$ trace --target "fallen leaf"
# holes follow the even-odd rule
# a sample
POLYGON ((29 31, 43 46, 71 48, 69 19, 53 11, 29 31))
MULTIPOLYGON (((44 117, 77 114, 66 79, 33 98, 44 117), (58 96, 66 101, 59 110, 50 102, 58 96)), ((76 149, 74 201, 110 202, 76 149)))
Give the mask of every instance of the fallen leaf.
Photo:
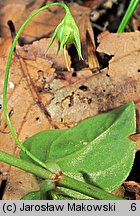
POLYGON ((9 28, 7 24, 7 23, 10 19, 13 22, 16 29, 16 32, 19 28, 27 18, 30 15, 31 11, 32 11, 40 7, 41 7, 44 2, 43 0, 38 1, 32 0, 23 1, 23 0, 18 1, 14 1, 14 3, 11 3, 11 1, 7 0, 1 9, 0 17, 1 19, 1 24, 0 22, 1 30, 1 36, 4 38, 10 37, 11 35, 10 30, 9 32, 9 28))
POLYGON ((139 59, 140 61, 139 49, 140 47, 139 42, 140 36, 139 32, 131 32, 133 33, 112 34, 101 34, 99 38, 99 42, 100 44, 97 50, 98 52, 102 52, 107 54, 113 56, 109 62, 109 64, 107 72, 107 77, 108 75, 111 80, 116 80, 116 84, 118 84, 118 90, 116 91, 119 91, 119 83, 124 82, 124 83, 121 90, 120 88, 120 93, 123 94, 125 93, 124 98, 123 96, 124 101, 127 100, 131 100, 135 101, 136 105, 137 113, 137 129, 139 132, 140 128, 140 121, 139 117, 140 111, 140 104, 139 106, 140 101, 139 94, 140 90, 139 85, 139 72, 140 64, 139 59))
MULTIPOLYGON (((128 198, 129 198, 129 194, 130 192, 130 197, 132 192, 132 194, 136 194, 135 195, 136 200, 140 200, 140 184, 136 182, 132 181, 128 181, 124 183, 125 189, 129 192, 128 194, 128 198)), ((134 199, 134 197, 131 198, 134 199)))
MULTIPOLYGON (((91 75, 87 77, 83 76, 80 80, 75 81, 77 83, 70 84, 65 80, 57 79, 58 74, 53 66, 53 64, 61 67, 65 65, 54 59, 55 44, 53 50, 49 52, 47 58, 43 57, 42 53, 45 48, 44 44, 48 44, 48 39, 43 39, 39 41, 35 41, 32 45, 28 45, 24 46, 22 52, 17 45, 17 50, 21 55, 19 61, 14 55, 11 69, 11 73, 9 82, 8 97, 8 105, 11 121, 21 141, 23 141, 28 137, 39 131, 46 130, 53 128, 54 124, 60 127, 69 127, 84 119, 112 109, 130 101, 135 101, 137 109, 137 113, 139 114, 140 85, 139 72, 140 66, 139 41, 140 37, 138 32, 132 33, 100 35, 100 44, 98 48, 98 52, 102 52, 107 54, 113 56, 109 63, 108 69, 106 68, 93 75, 92 74, 91 70, 87 69, 82 70, 82 73, 87 72, 91 75), (44 84, 49 84, 52 89, 46 92, 44 90, 44 84), (26 48, 31 55, 31 56, 26 53, 26 48), (48 83, 46 83, 46 79, 49 79, 48 83)), ((20 192, 20 183, 17 184, 16 173, 16 169, 1 162, 0 167, 0 171, 6 174, 9 174, 8 182, 10 183, 10 187, 5 193, 5 199, 12 199, 12 194, 14 190, 19 192, 15 199, 19 199, 25 192, 23 189, 27 185, 22 182, 22 190, 20 192)), ((18 150, 17 146, 9 133, 3 114, 2 113, 0 121, 0 149, 11 154, 18 154, 18 150)), ((78 10, 76 5, 75 9, 70 9, 75 13, 79 12, 76 19, 81 31, 82 47, 86 47, 86 31, 90 32, 91 41, 94 43, 94 38, 89 20, 89 9, 78 10), (81 13, 86 15, 82 16, 81 17, 81 13)), ((6 51, 4 55, 1 54, 0 65, 0 78, 1 86, 3 86, 3 81, 7 59, 7 55, 10 43, 7 38, 6 51)), ((33 40, 36 40, 37 35, 33 28, 29 33, 29 29, 25 29, 24 36, 33 40)), ((38 37, 43 37, 43 34, 51 34, 51 31, 42 31, 38 28, 41 33, 38 37)), ((138 117, 137 125, 138 131, 140 128, 140 122, 138 117)), ((29 183, 26 191, 33 189, 29 183)), ((87 54, 85 50, 85 59, 87 58, 87 54)), ((2 95, 2 87, 0 90, 0 95, 2 95)), ((23 22, 22 15, 19 19, 23 22)), ((60 17, 59 12, 56 17, 60 17)), ((25 174, 23 171, 23 175, 25 179, 25 174)), ((35 188, 36 184, 33 179, 35 188)), ((15 28, 18 29, 18 24, 15 28)), ((59 9, 63 15, 62 10, 59 9)), ((54 17, 54 14, 52 9, 52 13, 54 17)), ((5 45, 3 40, 3 46, 5 45)), ((8 32, 6 38, 8 37, 8 32)))
MULTIPOLYGON (((56 55, 58 43, 57 41, 54 41, 53 45, 50 48, 46 55, 46 49, 50 40, 51 39, 45 39, 45 38, 38 41, 33 42, 33 44, 31 45, 26 45, 22 48, 19 47, 18 51, 22 58, 30 60, 34 60, 35 61, 37 56, 38 57, 44 59, 54 68, 61 71, 65 71, 66 69, 66 65, 63 53, 62 51, 56 58, 56 55)), ((69 59, 70 62, 70 57, 68 57, 69 59)))
POLYGON ((37 179, 31 174, 18 169, 14 167, 12 167, 12 169, 10 171, 10 181, 7 182, 6 192, 3 197, 3 200, 10 200, 8 199, 16 200, 20 198, 21 194, 23 195, 27 193, 30 191, 39 190, 39 185, 37 179), (18 179, 16 174, 16 173, 18 173, 18 179))
POLYGON ((129 138, 134 141, 136 142, 136 150, 139 151, 140 149, 140 133, 136 133, 136 134, 130 136, 129 138))
MULTIPOLYGON (((29 136, 40 130, 40 131, 48 129, 52 127, 50 122, 45 114, 39 107, 34 97, 31 92, 25 77, 21 70, 22 66, 16 56, 15 56, 12 63, 9 84, 12 83, 12 87, 9 86, 8 91, 8 108, 11 113, 11 117, 10 118, 13 126, 21 141, 25 140, 29 136)), ((2 113, 0 121, 0 150, 4 151, 10 154, 14 155, 17 148, 17 146, 12 138, 2 113)), ((17 178, 11 177, 16 174, 12 170, 15 168, 11 167, 11 171, 9 165, 2 163, 0 163, 0 172, 7 174, 7 173, 11 173, 10 176, 11 181, 9 181, 10 187, 8 190, 8 196, 5 192, 6 199, 10 199, 11 193, 12 195, 13 190, 19 190, 16 199, 18 196, 22 192, 23 188, 20 190, 20 184, 17 184, 17 178)), ((1 64, 0 63, 1 71, 0 69, 2 81, 4 76, 5 71, 5 67, 7 58, 0 58, 1 64)), ((40 66, 44 69, 50 67, 44 59, 44 64, 41 63, 37 66, 37 64, 34 65, 29 69, 33 71, 34 67, 40 66)), ((24 186, 28 191, 28 186, 31 190, 30 184, 26 187, 26 182, 24 186)), ((33 178, 30 177, 30 180, 34 182, 33 178)), ((23 175, 25 179, 25 174, 23 171, 23 175)), ((41 68, 37 68, 37 72, 41 68)), ((3 82, 1 86, 3 87, 3 82)))
MULTIPOLYGON (((139 96, 140 88, 139 81, 140 83, 138 70, 140 67, 139 41, 140 33, 125 33, 123 34, 109 34, 104 38, 102 39, 101 43, 98 48, 98 52, 103 52, 109 55, 114 55, 110 61, 108 67, 102 70, 98 73, 90 77, 85 80, 81 80, 69 86, 63 88, 57 91, 54 97, 48 107, 48 110, 51 116, 54 121, 59 122, 70 125, 72 125, 84 119, 112 109, 130 101, 136 101, 136 107, 140 99, 139 96), (122 44, 125 48, 123 52, 122 44), (102 48, 104 45, 104 49, 102 48)), ((137 123, 138 129, 140 126, 139 119, 137 123)))
POLYGON ((94 7, 98 7, 107 1, 108 0, 89 0, 82 3, 82 5, 86 7, 91 7, 89 8, 94 7))

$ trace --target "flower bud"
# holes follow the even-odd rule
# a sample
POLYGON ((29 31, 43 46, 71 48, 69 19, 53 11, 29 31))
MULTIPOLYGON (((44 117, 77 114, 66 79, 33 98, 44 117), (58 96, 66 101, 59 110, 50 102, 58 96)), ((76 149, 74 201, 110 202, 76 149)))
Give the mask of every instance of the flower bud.
MULTIPOLYGON (((46 51, 46 53, 52 44, 55 38, 57 38, 59 43, 58 46, 57 54, 61 51, 63 47, 66 48, 66 45, 74 44, 76 48, 79 58, 79 59, 83 59, 81 51, 81 47, 80 36, 79 30, 71 13, 69 9, 67 11, 66 9, 66 14, 63 19, 60 23, 56 28, 54 33, 50 41, 46 51)), ((68 59, 66 59, 66 63, 68 63, 67 60, 68 59)), ((66 58, 66 56, 64 57, 66 58)))

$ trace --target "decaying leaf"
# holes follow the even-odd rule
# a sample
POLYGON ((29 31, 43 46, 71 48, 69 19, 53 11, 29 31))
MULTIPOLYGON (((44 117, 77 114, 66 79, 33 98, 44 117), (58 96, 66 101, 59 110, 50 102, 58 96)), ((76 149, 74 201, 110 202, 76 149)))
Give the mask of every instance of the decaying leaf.
POLYGON ((37 190, 39 189, 39 185, 37 179, 31 174, 18 169, 14 167, 12 167, 12 169, 10 171, 10 181, 7 182, 6 192, 3 197, 4 200, 10 200, 8 199, 16 200, 20 198, 21 196, 21 194, 25 194, 29 192, 27 191, 32 191, 37 190), (17 177, 18 174, 18 179, 17 177))
POLYGON ((106 2, 108 0, 89 0, 84 2, 81 4, 87 7, 97 7, 106 2))
POLYGON ((136 142, 136 148, 138 152, 140 149, 140 133, 136 133, 136 134, 131 135, 129 138, 134 141, 136 142))
POLYGON ((125 189, 128 191, 128 195, 127 196, 126 194, 127 198, 132 199, 140 200, 140 184, 133 181, 126 181, 124 184, 125 189), (132 198, 131 196, 132 193, 132 198))
MULTIPOLYGON (((99 47, 98 48, 98 52, 103 52, 109 55, 114 55, 110 61, 108 68, 102 70, 98 73, 90 77, 85 80, 81 80, 69 86, 65 87, 61 89, 56 92, 55 96, 49 105, 48 110, 54 120, 58 122, 62 122, 65 124, 73 124, 82 120, 88 117, 96 115, 99 113, 112 109, 130 101, 135 101, 138 106, 139 98, 140 84, 139 74, 140 62, 139 45, 140 33, 125 33, 123 34, 107 34, 107 36, 103 38, 99 47), (104 49, 100 48, 104 45, 104 49), (126 47, 123 52, 123 47, 126 47)), ((138 125, 139 127, 139 120, 138 125)))
MULTIPOLYGON (((40 7, 41 7, 44 2, 43 0, 38 1, 32 0, 25 0, 27 1, 21 0, 15 0, 12 4, 10 0, 6 0, 5 2, 4 0, 3 8, 2 6, 0 16, 1 20, 0 24, 1 28, 1 35, 3 38, 7 38, 10 37, 10 33, 11 34, 8 27, 7 23, 10 19, 13 22, 16 30, 16 32, 19 28, 27 18, 33 10, 35 10, 40 7)), ((28 33, 28 35, 30 35, 31 29, 30 30, 28 33)))
MULTIPOLYGON (((15 130, 19 137, 21 141, 25 140, 27 137, 36 132, 48 129, 52 127, 44 112, 39 107, 35 100, 34 96, 33 96, 27 83, 26 79, 22 73, 22 66, 19 61, 15 56, 12 63, 11 72, 9 83, 8 94, 8 105, 10 116, 11 121, 15 130)), ((17 146, 11 136, 3 115, 3 113, 0 120, 0 150, 7 152, 10 154, 14 155, 17 148, 17 146)), ((20 184, 15 183, 16 178, 12 178, 12 175, 15 175, 15 173, 11 173, 10 177, 11 181, 10 185, 14 185, 12 186, 8 190, 9 195, 11 196, 10 190, 13 192, 14 189, 19 191, 19 195, 20 193, 20 184), (17 188, 14 186, 17 185, 17 188)), ((8 59, 2 59, 1 57, 0 61, 1 61, 0 67, 1 67, 0 71, 2 80, 0 81, 2 82, 4 76, 5 70, 6 60, 8 59)), ((0 165, 0 171, 6 175, 10 170, 9 165, 2 163, 0 165)), ((41 64, 43 70, 46 66, 48 69, 48 65, 45 60, 45 64, 41 64)), ((30 177, 31 181, 34 182, 33 178, 30 177)), ((6 198, 11 199, 7 197, 9 196, 5 194, 6 198)), ((37 67, 36 63, 33 67, 37 67)), ((25 187, 26 184, 23 186, 28 190, 26 186, 25 187)), ((25 176, 25 174, 23 171, 23 176, 25 176)), ((40 67, 37 71, 41 69, 40 67)), ((32 68, 30 69, 34 71, 32 68)), ((3 86, 3 82, 2 85, 0 86, 3 86)), ((13 167, 12 170, 14 169, 13 167)))
MULTIPOLYGON (((56 59, 56 55, 57 49, 58 44, 56 40, 53 45, 54 46, 51 46, 46 55, 45 57, 46 49, 47 47, 50 40, 51 39, 45 39, 45 38, 38 41, 33 42, 33 44, 31 45, 25 45, 24 48, 19 48, 18 51, 21 56, 24 60, 29 60, 36 61, 36 57, 43 58, 45 63, 47 61, 50 66, 54 66, 52 67, 58 70, 65 71, 66 69, 66 65, 64 57, 63 52, 60 53, 56 59)), ((47 73, 51 73, 48 71, 47 69, 47 73)), ((70 58, 69 56, 69 60, 70 62, 70 58)))

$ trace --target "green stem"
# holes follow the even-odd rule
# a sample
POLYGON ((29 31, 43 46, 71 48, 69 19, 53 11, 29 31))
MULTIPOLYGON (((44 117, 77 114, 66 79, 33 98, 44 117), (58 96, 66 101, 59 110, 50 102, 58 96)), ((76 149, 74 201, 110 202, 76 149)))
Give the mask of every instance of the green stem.
MULTIPOLYGON (((4 82, 4 86, 3 101, 4 112, 8 126, 10 130, 12 135, 16 142, 25 153, 32 159, 40 165, 43 167, 41 167, 36 165, 32 163, 15 157, 4 152, 0 152, 0 160, 11 165, 21 169, 23 170, 34 174, 45 179, 51 179, 53 174, 53 173, 48 170, 46 170, 48 166, 39 160, 27 150, 19 140, 14 130, 12 125, 8 114, 7 101, 7 94, 8 80, 9 74, 12 58, 16 44, 21 34, 25 27, 32 18, 39 13, 44 10, 52 6, 56 6, 56 5, 65 7, 66 13, 69 13, 69 8, 64 4, 59 2, 55 3, 54 3, 46 5, 33 13, 24 23, 19 30, 12 44, 9 55, 8 60, 4 82)), ((65 187, 79 192, 94 198, 95 199, 108 199, 113 200, 120 199, 122 198, 113 195, 102 190, 101 189, 88 184, 71 178, 63 175, 56 184, 61 187, 65 187)))
POLYGON ((39 160, 26 149, 23 145, 18 138, 16 133, 15 132, 10 120, 8 113, 7 102, 7 94, 8 80, 9 74, 12 58, 16 45, 17 42, 21 34, 25 27, 32 18, 39 13, 44 10, 52 6, 61 6, 65 8, 67 14, 69 12, 69 8, 63 3, 57 2, 59 3, 54 3, 46 5, 43 7, 39 9, 29 16, 29 17, 20 28, 16 35, 12 44, 8 58, 8 59, 5 76, 4 81, 3 98, 3 105, 5 117, 9 128, 12 135, 15 141, 20 147, 30 158, 36 162, 41 166, 47 169, 47 167, 44 163, 39 160))
POLYGON ((14 156, 1 151, 0 152, 0 161, 4 162, 21 169, 25 171, 29 172, 35 175, 45 179, 51 179, 52 175, 53 175, 52 172, 49 171, 43 168, 32 163, 16 157, 14 156))
MULTIPOLYGON (((62 175, 56 183, 57 186, 62 187, 68 188, 86 195, 95 199, 102 200, 119 200, 123 198, 114 195, 103 190, 99 188, 83 182, 77 180, 64 175, 62 175)), ((31 173, 42 178, 48 180, 46 181, 50 180, 51 186, 53 185, 53 189, 55 187, 54 183, 52 180, 53 175, 55 175, 55 173, 53 173, 43 168, 32 163, 16 157, 1 151, 0 152, 0 159, 1 161, 9 164, 23 170, 31 173)))
POLYGON ((57 182, 57 184, 59 187, 63 187, 74 190, 75 191, 79 192, 93 198, 97 200, 121 200, 124 198, 119 197, 107 192, 102 189, 86 183, 84 182, 79 181, 77 180, 64 175, 60 178, 59 182, 57 182))
POLYGON ((140 0, 131 0, 126 12, 121 22, 117 31, 119 33, 123 32, 127 24, 134 12, 137 6, 140 1, 140 0))

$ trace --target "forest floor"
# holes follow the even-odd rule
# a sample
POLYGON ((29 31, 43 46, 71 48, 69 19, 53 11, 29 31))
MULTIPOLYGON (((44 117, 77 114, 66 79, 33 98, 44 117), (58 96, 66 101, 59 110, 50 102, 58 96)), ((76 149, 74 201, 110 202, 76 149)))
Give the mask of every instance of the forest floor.
MULTIPOLYGON (((131 101, 135 101, 136 111, 136 121, 137 129, 136 134, 132 135, 131 139, 136 141, 136 154, 134 164, 130 174, 124 182, 114 193, 119 195, 128 199, 140 199, 140 174, 139 170, 140 162, 140 61, 140 35, 139 31, 140 27, 140 5, 138 7, 126 28, 125 33, 115 33, 128 6, 128 0, 88 0, 82 1, 64 1, 69 6, 78 26, 80 31, 83 60, 79 60, 74 45, 68 46, 67 51, 68 59, 72 69, 68 73, 62 51, 56 58, 56 53, 58 44, 56 39, 45 56, 45 51, 56 26, 63 18, 65 11, 61 8, 56 6, 42 12, 32 19, 30 23, 25 28, 17 44, 11 67, 8 90, 8 107, 10 119, 15 130, 19 138, 22 142, 34 134, 43 130, 68 128, 83 120, 96 115, 107 112, 131 101)), ((48 3, 51 3, 55 1, 33 0, 15 0, 11 2, 10 0, 0 1, 0 150, 18 156, 19 152, 19 148, 16 144, 9 131, 3 112, 2 100, 3 90, 3 83, 8 56, 12 41, 21 25, 33 11, 48 3)), ((6 200, 12 200, 19 199, 28 192, 38 189, 38 184, 36 178, 32 175, 4 163, 0 162, 0 198, 6 200)))

